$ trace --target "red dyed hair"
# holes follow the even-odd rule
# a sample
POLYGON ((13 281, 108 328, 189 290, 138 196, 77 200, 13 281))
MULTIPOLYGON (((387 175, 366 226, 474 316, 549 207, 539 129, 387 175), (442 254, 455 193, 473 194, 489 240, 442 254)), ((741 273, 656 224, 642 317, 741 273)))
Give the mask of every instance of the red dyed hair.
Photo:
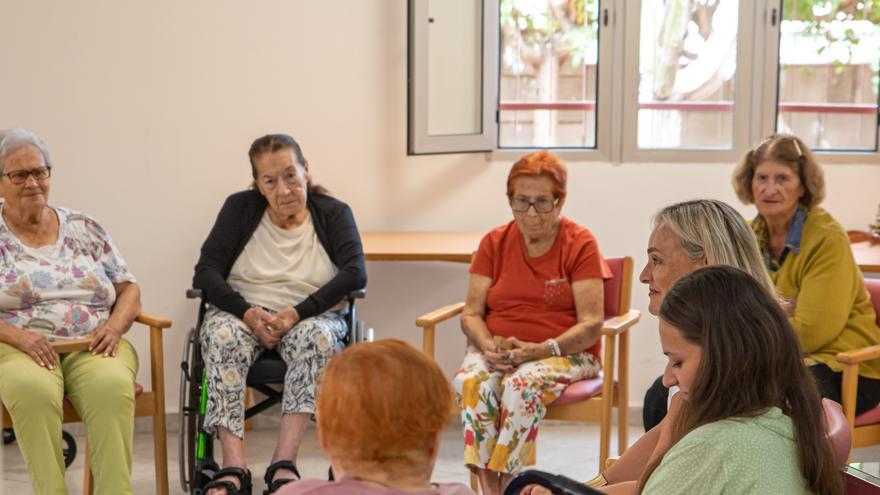
POLYGON ((424 462, 431 458, 427 455, 436 447, 437 435, 448 424, 453 397, 450 383, 434 361, 404 341, 389 339, 349 347, 334 357, 325 370, 317 405, 317 422, 322 443, 330 456, 344 463, 373 464, 384 466, 424 462))
POLYGON ((567 175, 567 167, 559 156, 546 150, 542 150, 525 155, 514 164, 510 171, 507 182, 507 195, 509 199, 513 197, 513 188, 515 180, 522 177, 548 177, 553 183, 553 193, 555 198, 562 200, 566 197, 567 175))

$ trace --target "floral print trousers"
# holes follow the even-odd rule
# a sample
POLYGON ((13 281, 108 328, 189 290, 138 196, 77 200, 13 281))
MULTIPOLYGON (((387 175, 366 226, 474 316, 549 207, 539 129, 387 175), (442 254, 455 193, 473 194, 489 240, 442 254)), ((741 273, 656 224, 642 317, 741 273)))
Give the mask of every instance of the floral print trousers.
MULTIPOLYGON (((266 349, 245 323, 234 315, 212 306, 206 312, 200 333, 200 338, 207 379, 207 405, 203 429, 209 433, 216 433, 216 427, 223 427, 238 437, 243 439, 246 382, 247 372, 254 362, 266 349)), ((318 383, 323 370, 339 347, 348 330, 343 316, 331 311, 300 321, 285 335, 275 348, 287 366, 284 382, 282 414, 305 413, 314 413, 318 383)))
POLYGON ((465 439, 464 461, 466 465, 505 473, 517 473, 529 460, 534 449, 540 420, 546 415, 546 406, 555 400, 569 384, 575 381, 596 376, 601 367, 598 358, 586 352, 528 362, 519 366, 517 370, 509 374, 490 370, 481 352, 469 347, 461 367, 456 373, 453 382, 462 411, 462 423, 465 439))

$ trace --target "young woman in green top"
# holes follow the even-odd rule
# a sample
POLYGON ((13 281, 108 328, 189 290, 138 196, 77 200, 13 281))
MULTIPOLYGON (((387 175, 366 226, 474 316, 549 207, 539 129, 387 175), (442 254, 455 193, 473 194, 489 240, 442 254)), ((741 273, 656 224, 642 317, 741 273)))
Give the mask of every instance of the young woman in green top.
MULTIPOLYGON (((810 369, 818 381, 822 395, 839 403, 841 399, 842 365, 836 361, 836 354, 880 343, 880 333, 875 322, 875 312, 863 284, 863 277, 854 260, 845 230, 828 212, 818 206, 825 197, 825 184, 822 169, 807 146, 795 136, 778 134, 769 137, 744 156, 734 174, 733 183, 738 197, 746 204, 754 203, 759 212, 752 225, 768 271, 781 297, 786 300, 791 323, 807 356, 810 369)), ((880 360, 871 360, 860 364, 856 412, 860 414, 880 404, 880 360)))
MULTIPOLYGON (((712 266, 699 269, 679 279, 666 295, 659 309, 661 346, 668 359, 663 382, 668 386, 679 385, 681 399, 671 413, 674 421, 661 423, 670 446, 652 457, 639 481, 606 486, 601 489, 607 494, 735 494, 770 493, 835 495, 843 493, 843 478, 835 463, 830 443, 826 440, 820 395, 810 372, 803 365, 800 344, 775 296, 748 274, 731 266, 712 266)), ((545 489, 529 485, 520 494, 537 495, 550 493, 545 489)))

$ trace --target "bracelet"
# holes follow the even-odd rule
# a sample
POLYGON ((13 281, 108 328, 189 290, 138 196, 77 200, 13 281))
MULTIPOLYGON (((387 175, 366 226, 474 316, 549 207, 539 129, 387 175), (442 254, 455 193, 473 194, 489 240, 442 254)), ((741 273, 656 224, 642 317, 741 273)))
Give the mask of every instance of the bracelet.
POLYGON ((562 355, 561 350, 558 344, 555 340, 551 338, 546 340, 551 350, 551 355, 555 357, 558 357, 562 355))
POLYGON ((593 488, 597 488, 607 486, 608 482, 602 473, 599 473, 596 477, 589 481, 584 484, 587 486, 593 488))

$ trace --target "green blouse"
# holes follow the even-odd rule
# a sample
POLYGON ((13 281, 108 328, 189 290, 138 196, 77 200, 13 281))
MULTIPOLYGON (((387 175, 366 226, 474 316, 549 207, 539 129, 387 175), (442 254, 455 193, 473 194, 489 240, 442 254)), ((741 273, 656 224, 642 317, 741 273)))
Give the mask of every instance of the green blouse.
POLYGON ((643 491, 644 495, 685 494, 711 495, 716 494, 734 495, 741 494, 810 494, 800 470, 793 423, 780 409, 775 407, 756 417, 726 419, 698 427, 672 446, 648 480, 643 491))

